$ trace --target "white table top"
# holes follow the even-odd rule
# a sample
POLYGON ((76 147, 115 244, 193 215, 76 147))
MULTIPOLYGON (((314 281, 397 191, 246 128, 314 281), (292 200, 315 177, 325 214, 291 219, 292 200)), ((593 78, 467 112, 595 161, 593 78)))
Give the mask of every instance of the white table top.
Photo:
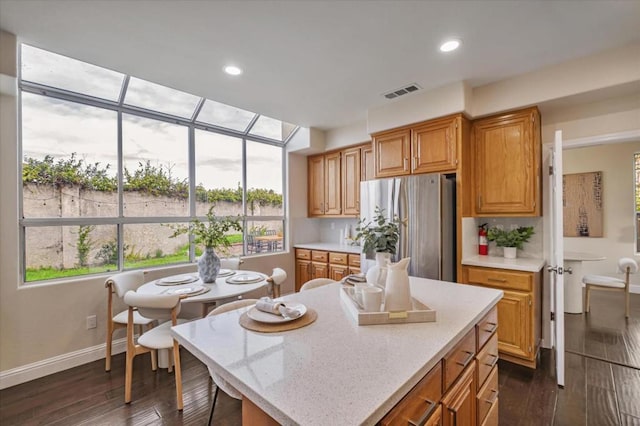
MULTIPOLYGON (((197 303, 210 302, 239 296, 260 288, 264 287, 268 284, 266 280, 267 276, 259 272, 243 270, 236 271, 240 273, 256 274, 261 276, 265 279, 256 283, 248 284, 229 284, 225 281, 230 277, 218 277, 215 283, 205 284, 199 279, 194 282, 186 284, 168 286, 164 285, 160 286, 155 284, 157 280, 154 280, 141 286, 137 291, 144 294, 159 294, 171 289, 176 289, 199 285, 210 288, 210 291, 199 295, 187 297, 181 300, 182 303, 197 303)), ((189 275, 198 276, 197 272, 189 274, 177 274, 180 275, 189 275)))
POLYGON ((540 258, 527 258, 521 257, 514 259, 509 259, 499 256, 491 256, 476 255, 467 257, 462 260, 462 265, 476 266, 485 267, 532 272, 539 272, 545 264, 545 260, 540 258))
POLYGON ((381 419, 502 297, 502 291, 484 288, 411 277, 412 296, 437 311, 437 321, 429 323, 357 326, 339 296, 341 285, 337 283, 283 297, 282 299, 300 302, 316 310, 319 316, 315 322, 303 328, 277 333, 261 333, 245 330, 237 321, 246 308, 172 327, 173 335, 182 345, 278 422, 285 425, 372 425, 381 419))
POLYGON ((566 251, 563 254, 565 261, 597 261, 604 260, 607 258, 600 255, 596 255, 589 253, 566 251))

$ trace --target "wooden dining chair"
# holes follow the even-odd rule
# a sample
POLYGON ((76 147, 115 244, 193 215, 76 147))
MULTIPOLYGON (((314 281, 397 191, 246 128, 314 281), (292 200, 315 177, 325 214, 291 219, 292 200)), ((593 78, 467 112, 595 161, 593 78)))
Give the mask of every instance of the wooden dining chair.
POLYGON ((336 282, 337 281, 327 278, 317 278, 308 281, 301 286, 300 291, 305 291, 309 290, 326 285, 331 284, 336 282))
MULTIPOLYGON (((242 399, 242 394, 229 384, 226 380, 216 373, 210 368, 208 368, 210 376, 216 386, 213 400, 210 411, 208 425, 211 425, 213 418, 219 388, 232 398, 240 400, 242 399)), ((257 299, 243 299, 224 304, 211 311, 208 316, 213 316, 239 309, 250 305, 254 305, 257 301, 257 299)))
POLYGON ((134 291, 128 291, 124 296, 124 302, 128 305, 127 344, 125 382, 125 403, 130 403, 133 371, 133 363, 135 356, 149 352, 151 353, 153 370, 157 371, 157 350, 164 349, 173 349, 173 358, 176 392, 177 409, 181 411, 183 407, 180 356, 178 343, 171 334, 170 327, 186 321, 177 319, 180 309, 180 296, 163 294, 141 294, 134 291), (134 342, 134 331, 133 318, 136 310, 145 317, 165 321, 161 324, 145 332, 138 337, 137 343, 134 342))
POLYGON ((638 264, 634 259, 628 258, 621 258, 618 262, 618 271, 624 273, 624 279, 621 279, 613 277, 594 275, 587 275, 583 277, 582 281, 585 285, 586 289, 586 313, 590 312, 591 290, 600 290, 624 292, 625 298, 625 317, 629 318, 629 297, 630 275, 638 272, 638 264))
MULTIPOLYGON (((144 284, 145 280, 143 271, 130 271, 116 274, 109 277, 105 282, 105 287, 107 290, 107 314, 106 323, 107 327, 106 338, 106 348, 105 371, 109 372, 111 369, 112 347, 113 334, 115 330, 122 328, 126 328, 128 323, 128 311, 125 310, 115 315, 113 311, 114 294, 121 300, 127 292, 131 290, 135 291, 144 284)), ((142 316, 139 312, 135 311, 133 317, 133 324, 139 326, 139 333, 142 334, 143 327, 152 328, 154 324, 154 320, 142 316)))
POLYGON ((287 276, 286 271, 280 268, 274 268, 271 276, 267 280, 268 284, 269 282, 268 293, 269 297, 274 298, 280 297, 281 293, 281 284, 286 280, 287 276))
MULTIPOLYGON (((226 258, 220 259, 220 268, 223 269, 239 270, 241 269, 240 265, 244 264, 244 260, 239 257, 232 257, 230 258, 226 258)), ((208 313, 210 308, 217 305, 216 300, 211 302, 202 302, 202 318, 206 317, 208 313)))

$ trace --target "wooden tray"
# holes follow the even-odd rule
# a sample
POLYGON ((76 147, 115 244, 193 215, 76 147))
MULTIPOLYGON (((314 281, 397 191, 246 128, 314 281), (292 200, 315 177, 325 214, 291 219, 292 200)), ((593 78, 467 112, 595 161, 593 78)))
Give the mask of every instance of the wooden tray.
POLYGON ((359 307, 354 299, 354 288, 346 287, 342 287, 340 294, 341 299, 347 308, 357 325, 368 325, 391 324, 407 323, 432 322, 436 322, 436 312, 416 299, 412 298, 413 304, 413 310, 396 312, 366 312, 359 307))

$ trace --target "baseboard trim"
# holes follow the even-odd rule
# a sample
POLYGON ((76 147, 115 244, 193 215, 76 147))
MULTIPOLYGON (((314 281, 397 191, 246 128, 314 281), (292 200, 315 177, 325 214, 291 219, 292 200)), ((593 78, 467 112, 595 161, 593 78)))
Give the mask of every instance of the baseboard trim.
MULTIPOLYGON (((4 389, 36 379, 104 358, 105 358, 106 343, 64 354, 18 367, 8 370, 0 372, 0 390, 4 389)), ((113 341, 112 354, 118 354, 126 351, 126 338, 122 338, 113 341)))

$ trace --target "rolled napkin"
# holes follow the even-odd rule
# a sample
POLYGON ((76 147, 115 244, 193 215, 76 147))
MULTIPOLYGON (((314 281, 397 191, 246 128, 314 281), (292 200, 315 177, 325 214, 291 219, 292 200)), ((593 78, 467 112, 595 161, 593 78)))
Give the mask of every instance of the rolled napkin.
POLYGON ((275 301, 268 297, 261 297, 255 305, 258 310, 275 315, 281 316, 287 318, 296 318, 300 316, 300 312, 296 309, 287 307, 283 302, 275 301))

